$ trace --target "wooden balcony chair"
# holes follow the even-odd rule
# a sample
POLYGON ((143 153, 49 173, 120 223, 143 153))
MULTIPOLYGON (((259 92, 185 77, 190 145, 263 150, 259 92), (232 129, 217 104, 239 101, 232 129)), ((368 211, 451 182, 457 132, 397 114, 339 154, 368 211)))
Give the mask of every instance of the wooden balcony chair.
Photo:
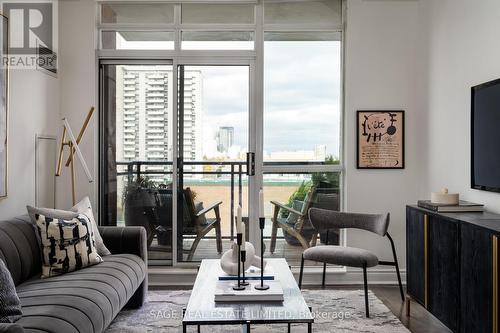
POLYGON ((204 207, 202 203, 195 203, 191 189, 188 187, 184 189, 184 219, 183 236, 190 235, 196 236, 189 251, 187 261, 192 261, 194 254, 199 243, 212 229, 215 229, 216 237, 216 243, 217 251, 220 255, 222 252, 222 244, 221 227, 220 208, 222 201, 214 202, 204 207), (213 210, 216 218, 207 218, 206 214, 213 210))
MULTIPOLYGON (((193 236, 194 240, 188 252, 188 256, 187 261, 192 261, 194 255, 199 242, 213 229, 215 229, 216 237, 216 245, 218 254, 222 253, 222 241, 221 228, 220 207, 222 201, 215 202, 205 207, 202 202, 195 202, 191 189, 188 187, 183 190, 183 198, 178 198, 182 200, 182 212, 178 212, 178 216, 182 215, 182 226, 179 222, 179 227, 182 227, 182 232, 178 236, 178 240, 182 245, 182 241, 185 236, 193 236), (206 214, 213 210, 216 217, 207 219, 206 214)), ((163 208, 159 211, 163 211, 167 214, 160 214, 162 219, 171 219, 171 215, 172 193, 172 189, 160 189, 159 192, 160 201, 159 205, 163 208)), ((166 222, 170 226, 171 223, 166 222)))
POLYGON ((316 235, 308 219, 308 212, 312 205, 315 195, 316 190, 313 186, 306 196, 303 203, 298 206, 292 207, 286 206, 286 205, 272 200, 271 203, 274 207, 272 222, 272 230, 271 237, 270 252, 274 253, 276 245, 277 233, 278 228, 282 228, 283 232, 294 238, 298 243, 301 246, 305 249, 309 248, 312 237, 316 235), (284 218, 279 217, 279 213, 282 208, 289 213, 288 217, 284 218))

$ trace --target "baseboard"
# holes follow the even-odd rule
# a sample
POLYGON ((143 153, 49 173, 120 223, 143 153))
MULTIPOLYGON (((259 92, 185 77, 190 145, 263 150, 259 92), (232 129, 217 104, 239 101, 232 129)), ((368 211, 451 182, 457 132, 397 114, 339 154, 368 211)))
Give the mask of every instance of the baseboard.
MULTIPOLYGON (((148 273, 150 287, 192 287, 194 283, 197 273, 197 269, 189 268, 150 268, 148 273)), ((359 285, 363 284, 363 279, 362 270, 351 268, 332 267, 327 270, 326 279, 326 284, 331 285, 359 285)), ((368 283, 372 285, 398 285, 396 273, 394 269, 385 268, 381 269, 374 268, 368 270, 368 283)), ((319 268, 306 268, 304 272, 303 282, 303 286, 316 286, 321 284, 322 278, 322 270, 319 268)), ((404 285, 406 282, 406 269, 401 269, 401 278, 404 285)), ((299 271, 298 268, 291 268, 297 280, 298 280, 299 271)))

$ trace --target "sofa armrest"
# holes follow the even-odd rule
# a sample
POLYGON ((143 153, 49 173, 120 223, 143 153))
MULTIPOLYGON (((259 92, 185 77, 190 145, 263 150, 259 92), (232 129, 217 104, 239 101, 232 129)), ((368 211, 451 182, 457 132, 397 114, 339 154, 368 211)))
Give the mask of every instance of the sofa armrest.
POLYGON ((23 333, 25 332, 23 327, 15 323, 0 323, 0 333, 23 333))
POLYGON ((147 234, 145 228, 138 226, 119 227, 109 226, 99 226, 99 231, 103 239, 105 245, 112 254, 122 254, 124 253, 137 255, 143 259, 147 265, 147 234))
MULTIPOLYGON (((147 268, 148 263, 147 254, 147 233, 145 228, 141 226, 116 227, 112 226, 99 226, 98 228, 105 245, 112 254, 133 254, 138 256, 143 259, 147 268)), ((148 285, 148 276, 146 271, 144 280, 132 296, 124 307, 131 308, 137 308, 141 307, 145 300, 147 295, 148 285)))

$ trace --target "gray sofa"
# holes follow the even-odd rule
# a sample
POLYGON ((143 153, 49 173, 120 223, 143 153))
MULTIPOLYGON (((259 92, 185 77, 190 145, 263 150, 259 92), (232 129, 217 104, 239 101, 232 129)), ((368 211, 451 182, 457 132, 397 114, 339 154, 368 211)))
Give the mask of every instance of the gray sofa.
POLYGON ((104 257, 103 263, 60 276, 40 280, 41 268, 41 253, 37 243, 35 229, 27 215, 0 222, 0 258, 4 260, 13 278, 22 307, 23 317, 14 324, 0 324, 0 332, 22 332, 87 333, 103 332, 123 307, 136 308, 141 306, 145 300, 147 289, 147 259, 146 230, 141 227, 98 227, 105 244, 112 254, 104 257))

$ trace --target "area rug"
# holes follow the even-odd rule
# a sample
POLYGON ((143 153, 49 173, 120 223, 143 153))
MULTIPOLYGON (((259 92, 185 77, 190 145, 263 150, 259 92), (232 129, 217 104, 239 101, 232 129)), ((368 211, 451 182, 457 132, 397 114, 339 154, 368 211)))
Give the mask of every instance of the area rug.
MULTIPOLYGON (((365 318, 364 301, 364 293, 360 290, 303 290, 304 297, 308 305, 312 307, 315 319, 313 326, 313 332, 343 332, 390 333, 409 332, 387 307, 370 291, 369 295, 370 309, 370 318, 365 318)), ((170 333, 182 332, 182 309, 186 307, 191 291, 150 291, 148 295, 148 302, 139 310, 124 310, 117 316, 106 332, 111 333, 161 332, 170 333)), ((286 332, 287 325, 252 325, 251 333, 277 333, 286 332)), ((201 333, 219 332, 224 333, 242 332, 242 326, 202 326, 201 333)), ((307 325, 303 324, 292 325, 292 333, 307 332, 307 325)), ((188 327, 188 332, 196 332, 196 327, 188 327)))

